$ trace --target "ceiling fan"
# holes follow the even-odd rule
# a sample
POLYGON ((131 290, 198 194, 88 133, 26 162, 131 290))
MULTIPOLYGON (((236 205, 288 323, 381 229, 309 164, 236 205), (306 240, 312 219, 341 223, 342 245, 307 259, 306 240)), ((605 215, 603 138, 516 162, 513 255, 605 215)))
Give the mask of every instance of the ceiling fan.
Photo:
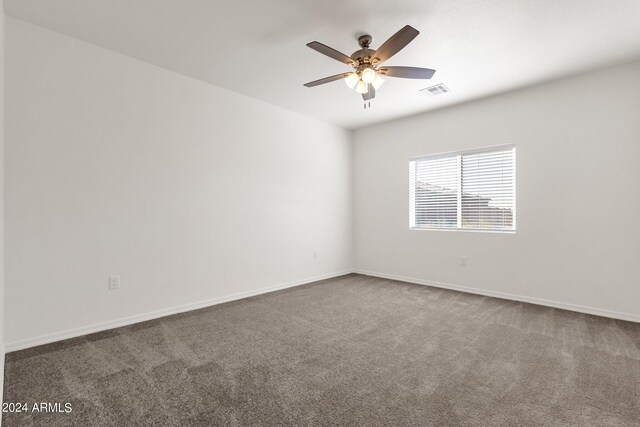
POLYGON ((353 67, 354 71, 339 74, 317 80, 304 84, 308 88, 343 79, 350 88, 361 94, 364 101, 369 101, 375 97, 375 91, 385 82, 381 76, 416 79, 430 79, 434 74, 436 70, 424 68, 400 66, 381 66, 381 64, 390 58, 410 43, 420 32, 410 26, 406 25, 375 50, 369 49, 373 38, 369 35, 362 35, 357 39, 361 49, 348 56, 330 47, 316 41, 310 42, 307 46, 327 56, 353 67))

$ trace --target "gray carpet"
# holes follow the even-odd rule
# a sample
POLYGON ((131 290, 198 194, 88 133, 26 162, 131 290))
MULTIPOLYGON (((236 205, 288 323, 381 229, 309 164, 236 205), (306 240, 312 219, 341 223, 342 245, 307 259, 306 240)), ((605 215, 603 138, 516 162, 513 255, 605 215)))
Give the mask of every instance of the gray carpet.
POLYGON ((4 402, 72 402, 73 411, 68 414, 49 413, 3 414, 3 426, 58 426, 212 425, 511 426, 627 426, 640 424, 640 324, 613 320, 526 304, 357 275, 350 275, 75 339, 7 354, 4 402))

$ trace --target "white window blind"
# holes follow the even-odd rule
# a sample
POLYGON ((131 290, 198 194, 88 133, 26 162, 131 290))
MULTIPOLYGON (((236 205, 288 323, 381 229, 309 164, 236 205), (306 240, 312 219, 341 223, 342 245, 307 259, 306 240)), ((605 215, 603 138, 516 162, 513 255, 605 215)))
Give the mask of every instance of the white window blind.
POLYGON ((510 146, 418 158, 410 161, 410 227, 415 228, 462 229, 504 231, 515 231, 515 147, 510 146))

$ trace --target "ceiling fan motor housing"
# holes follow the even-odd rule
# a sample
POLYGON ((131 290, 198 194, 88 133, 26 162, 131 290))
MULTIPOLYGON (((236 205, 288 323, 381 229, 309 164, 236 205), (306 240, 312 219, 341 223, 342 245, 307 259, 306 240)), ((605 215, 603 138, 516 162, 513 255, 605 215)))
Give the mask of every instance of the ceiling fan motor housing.
POLYGON ((369 35, 363 35, 358 38, 358 42, 362 49, 355 52, 350 56, 355 62, 356 60, 358 67, 366 64, 370 64, 370 60, 375 51, 369 48, 373 38, 369 35))
POLYGON ((367 48, 363 48, 353 53, 351 56, 352 59, 357 62, 357 65, 363 65, 372 63, 370 61, 371 57, 375 52, 374 50, 367 48))

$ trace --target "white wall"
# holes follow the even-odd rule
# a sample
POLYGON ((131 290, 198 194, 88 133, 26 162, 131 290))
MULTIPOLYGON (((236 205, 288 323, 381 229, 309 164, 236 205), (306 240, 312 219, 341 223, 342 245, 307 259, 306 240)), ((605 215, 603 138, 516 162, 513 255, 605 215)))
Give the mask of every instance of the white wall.
POLYGON ((111 326, 121 321, 139 320, 144 313, 158 315, 173 307, 186 308, 236 295, 332 275, 352 269, 351 133, 346 131, 26 23, 7 16, 6 203, 6 329, 7 349, 15 349, 111 326), (107 291, 108 275, 121 274, 122 290, 107 291))
MULTIPOLYGON (((403 277, 419 283, 436 282, 441 286, 458 287, 466 290, 538 302, 640 321, 640 118, 640 62, 626 65, 356 131, 354 151, 355 241, 355 262, 357 270, 389 277, 403 277), (517 145, 517 233, 510 234, 446 231, 413 231, 408 229, 408 161, 410 157, 471 148, 512 143, 517 145), (459 256, 467 256, 468 267, 459 267, 459 256)), ((434 98, 424 102, 439 102, 434 98)))
POLYGON ((0 4, 0 403, 2 403, 3 396, 4 364, 5 353, 4 340, 4 319, 5 315, 4 308, 4 289, 5 285, 4 278, 4 157, 4 60, 4 37, 5 17, 3 8, 3 4, 0 4))

